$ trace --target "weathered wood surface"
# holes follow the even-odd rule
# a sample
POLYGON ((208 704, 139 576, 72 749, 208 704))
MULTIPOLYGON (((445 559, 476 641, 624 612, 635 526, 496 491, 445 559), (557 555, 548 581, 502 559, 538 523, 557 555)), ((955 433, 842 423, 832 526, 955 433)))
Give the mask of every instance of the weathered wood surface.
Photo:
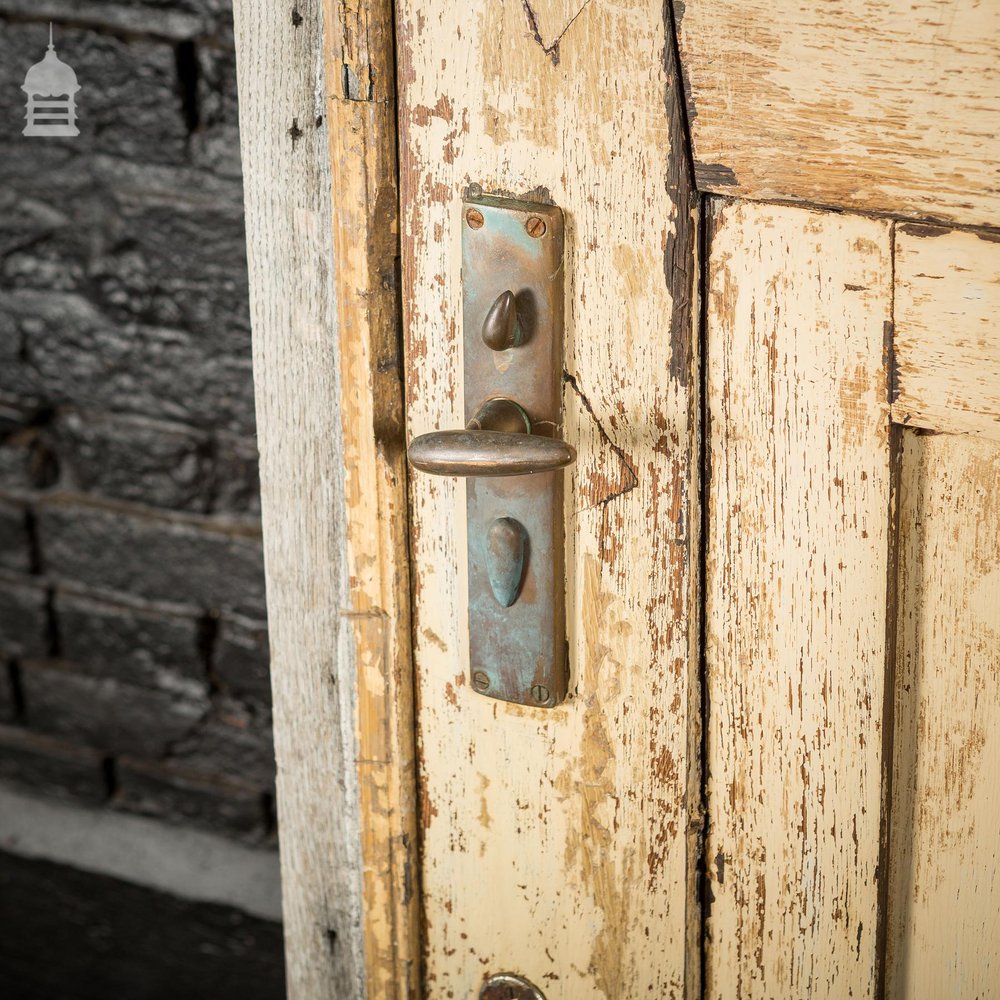
POLYGON ((567 483, 568 632, 572 698, 554 711, 522 709, 477 696, 467 682, 464 490, 455 480, 412 476, 414 623, 421 751, 422 873, 429 997, 472 997, 487 974, 519 971, 541 985, 549 1000, 654 996, 697 996, 697 916, 694 899, 698 732, 695 610, 697 375, 692 341, 693 217, 679 127, 677 84, 663 64, 671 52, 662 3, 649 0, 531 3, 449 0, 433 4, 398 2, 404 315, 407 343, 409 434, 462 425, 460 203, 469 185, 556 203, 567 213, 565 435, 580 455, 567 483))
POLYGON ((736 4, 725 0, 676 0, 679 34, 699 189, 758 199, 791 200, 980 225, 997 225, 1000 212, 1000 6, 990 0, 846 0, 835 4, 780 0, 750 0, 736 4))
POLYGON ((404 463, 402 453, 400 364, 395 346, 393 89, 388 3, 346 5, 302 0, 293 7, 239 0, 235 6, 268 603, 288 987, 291 998, 410 996, 415 988, 415 898, 413 888, 412 721, 410 716, 404 463))
POLYGON ((344 447, 347 563, 350 599, 344 613, 353 625, 357 689, 356 745, 364 874, 363 917, 367 996, 382 998, 416 996, 419 989, 419 942, 415 750, 410 632, 407 495, 397 268, 399 242, 392 4, 389 0, 370 0, 349 4, 328 0, 325 54, 333 199, 334 275, 341 376, 339 410, 344 447))
POLYGON ((891 411, 894 420, 904 425, 953 432, 966 432, 1000 439, 1000 242, 969 233, 906 224, 897 228, 895 247, 895 335, 896 397, 891 411))
POLYGON ((891 818, 887 997, 933 1000, 945 996, 966 999, 995 996, 1000 979, 1000 857, 997 846, 1000 823, 1000 514, 1000 444, 962 436, 904 433, 901 489, 898 660, 896 687, 893 799, 891 818))
POLYGON ((886 659, 890 524, 889 422, 882 333, 891 316, 890 224, 872 219, 745 203, 711 202, 706 351, 710 469, 706 574, 707 767, 708 820, 706 862, 711 902, 706 918, 706 997, 872 997, 875 985, 882 763, 882 714, 886 659))

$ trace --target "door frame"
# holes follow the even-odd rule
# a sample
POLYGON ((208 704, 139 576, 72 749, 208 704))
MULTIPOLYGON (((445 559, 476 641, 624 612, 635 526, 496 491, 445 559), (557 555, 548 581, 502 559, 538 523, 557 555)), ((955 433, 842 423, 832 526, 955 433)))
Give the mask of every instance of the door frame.
POLYGON ((351 4, 302 0, 289 7, 260 0, 237 0, 234 4, 270 646, 288 996, 293 997, 417 997, 419 956, 413 704, 410 640, 407 497, 398 280, 398 215, 393 21, 391 0, 366 0, 351 4))

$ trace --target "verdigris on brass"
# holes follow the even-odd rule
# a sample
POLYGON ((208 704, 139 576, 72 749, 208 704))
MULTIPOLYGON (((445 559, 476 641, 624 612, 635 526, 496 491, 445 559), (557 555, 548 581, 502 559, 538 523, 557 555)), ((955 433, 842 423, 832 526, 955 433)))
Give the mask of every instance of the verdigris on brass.
POLYGON ((519 594, 527 555, 528 535, 523 525, 514 518, 502 517, 493 521, 487 534, 486 560, 489 580, 494 595, 501 606, 507 608, 514 604, 519 594))

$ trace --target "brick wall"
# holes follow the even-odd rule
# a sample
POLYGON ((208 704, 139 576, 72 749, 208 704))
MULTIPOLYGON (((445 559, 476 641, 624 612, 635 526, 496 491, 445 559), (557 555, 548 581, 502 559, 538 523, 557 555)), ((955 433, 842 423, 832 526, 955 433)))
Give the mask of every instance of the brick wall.
POLYGON ((0 0, 0 659, 0 779, 53 795, 208 828, 258 844, 274 842, 269 697, 232 27, 228 0, 0 0), (44 55, 51 18, 58 55, 77 71, 80 137, 66 139, 23 138, 23 73, 44 55))

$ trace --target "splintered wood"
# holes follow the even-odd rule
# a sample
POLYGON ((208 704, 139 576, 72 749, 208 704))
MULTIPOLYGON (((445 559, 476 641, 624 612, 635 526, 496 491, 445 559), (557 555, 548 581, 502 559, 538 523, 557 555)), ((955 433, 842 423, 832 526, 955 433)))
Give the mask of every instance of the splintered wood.
POLYGON ((557 203, 566 214, 565 436, 580 456, 567 481, 567 610, 572 697, 555 711, 528 710, 477 696, 467 681, 465 506, 461 484, 420 474, 412 476, 414 632, 421 762, 422 864, 427 993, 433 997, 473 997, 488 974, 510 970, 536 981, 550 1000, 684 997, 686 976, 697 986, 695 891, 698 726, 694 596, 698 516, 694 504, 697 383, 691 323, 695 229, 681 140, 678 85, 663 65, 672 48, 660 0, 515 2, 401 0, 398 7, 404 318, 407 342, 409 435, 462 425, 460 206, 469 187, 557 203))
POLYGON ((882 336, 891 316, 890 224, 863 218, 741 203, 714 203, 709 240, 707 363, 710 470, 706 577, 707 761, 708 821, 706 863, 711 903, 706 916, 706 996, 729 1000, 754 997, 870 997, 875 987, 882 750, 890 528, 889 424, 882 336))

